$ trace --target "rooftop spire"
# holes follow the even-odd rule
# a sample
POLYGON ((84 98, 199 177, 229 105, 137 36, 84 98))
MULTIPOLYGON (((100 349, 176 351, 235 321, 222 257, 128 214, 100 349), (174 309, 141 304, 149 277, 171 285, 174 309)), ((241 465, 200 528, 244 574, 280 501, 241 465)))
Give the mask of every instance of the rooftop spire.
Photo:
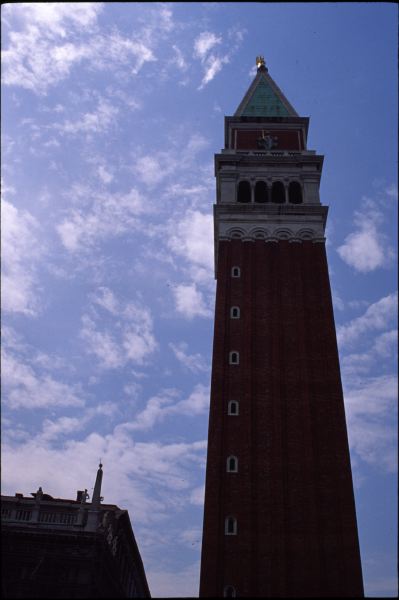
POLYGON ((298 115, 281 90, 277 85, 269 74, 263 56, 256 56, 257 73, 255 77, 236 111, 234 116, 243 117, 297 117, 298 115))
POLYGON ((92 497, 92 504, 95 505, 99 505, 101 501, 101 491, 102 477, 103 475, 101 459, 100 460, 99 467, 97 472, 95 484, 92 497))

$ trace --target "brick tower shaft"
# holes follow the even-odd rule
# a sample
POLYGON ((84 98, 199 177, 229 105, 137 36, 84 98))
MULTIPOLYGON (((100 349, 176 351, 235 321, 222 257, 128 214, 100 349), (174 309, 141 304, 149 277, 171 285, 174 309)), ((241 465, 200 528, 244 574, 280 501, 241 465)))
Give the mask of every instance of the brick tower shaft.
POLYGON ((217 285, 200 590, 200 596, 283 597, 363 597, 362 577, 344 407, 324 235, 327 207, 321 205, 318 194, 323 158, 306 149, 308 119, 299 117, 261 63, 256 77, 234 116, 226 118, 226 148, 216 157, 217 201, 215 208, 215 252, 217 285))

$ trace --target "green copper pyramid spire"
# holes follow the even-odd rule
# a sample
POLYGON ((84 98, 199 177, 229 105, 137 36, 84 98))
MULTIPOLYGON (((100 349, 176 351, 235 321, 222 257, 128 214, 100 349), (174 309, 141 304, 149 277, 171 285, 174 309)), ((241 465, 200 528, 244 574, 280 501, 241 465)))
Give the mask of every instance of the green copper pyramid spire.
POLYGON ((257 61, 258 69, 257 74, 237 110, 234 116, 273 117, 283 117, 298 116, 295 110, 270 76, 264 62, 263 57, 257 57, 257 61))

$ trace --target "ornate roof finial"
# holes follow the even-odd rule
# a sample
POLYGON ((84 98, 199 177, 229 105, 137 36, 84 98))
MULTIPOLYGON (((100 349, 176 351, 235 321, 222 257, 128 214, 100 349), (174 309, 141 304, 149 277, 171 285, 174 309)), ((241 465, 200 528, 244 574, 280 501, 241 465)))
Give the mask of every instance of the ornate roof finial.
POLYGON ((263 56, 260 55, 256 57, 256 63, 258 70, 267 70, 265 63, 265 60, 263 56))

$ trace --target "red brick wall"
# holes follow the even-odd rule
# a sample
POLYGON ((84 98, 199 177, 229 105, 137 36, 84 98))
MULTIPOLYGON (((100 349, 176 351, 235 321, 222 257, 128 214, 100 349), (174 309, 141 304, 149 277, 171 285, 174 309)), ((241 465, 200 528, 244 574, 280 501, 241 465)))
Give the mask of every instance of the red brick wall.
POLYGON ((301 243, 220 241, 219 250, 212 379, 200 596, 222 596, 224 585, 234 585, 238 596, 276 597, 363 596, 362 580, 343 400, 328 272, 324 244, 307 241, 301 243), (238 523, 238 536, 224 536, 224 518, 229 515, 236 516, 238 523), (226 459, 230 454, 238 456, 238 473, 226 473, 226 459), (239 416, 227 416, 228 400, 239 400, 239 416), (228 365, 228 355, 231 350, 240 351, 240 365, 228 365), (241 319, 230 319, 230 308, 234 304, 241 308, 241 319), (241 268, 241 278, 230 278, 231 268, 234 264, 241 268))

